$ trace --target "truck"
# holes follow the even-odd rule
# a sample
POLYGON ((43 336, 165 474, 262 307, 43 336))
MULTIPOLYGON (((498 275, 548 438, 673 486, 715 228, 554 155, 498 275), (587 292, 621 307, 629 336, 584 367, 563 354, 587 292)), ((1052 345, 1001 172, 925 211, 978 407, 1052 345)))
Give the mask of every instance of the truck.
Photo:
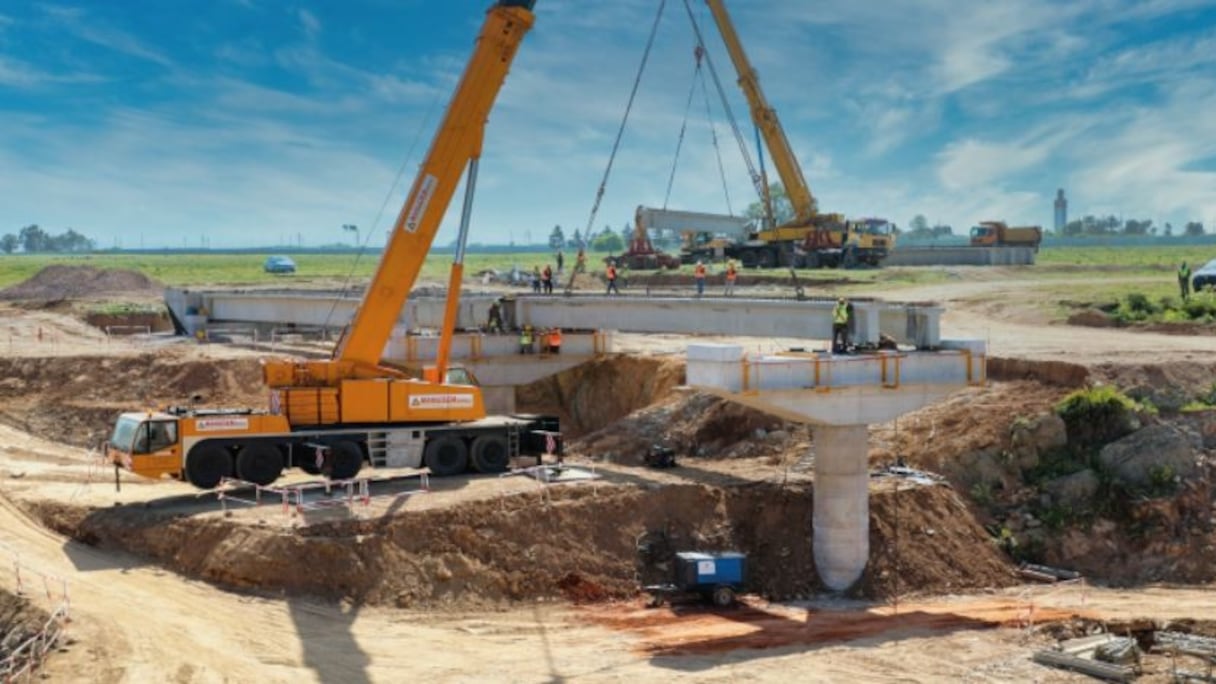
POLYGON ((426 467, 435 475, 453 475, 471 468, 484 474, 507 470, 511 457, 562 451, 557 418, 523 414, 488 416, 476 379, 465 369, 448 366, 457 311, 472 203, 486 122, 522 39, 534 23, 534 0, 497 0, 487 12, 476 45, 393 228, 379 265, 347 330, 329 360, 267 360, 262 365, 263 380, 269 391, 269 406, 264 409, 183 406, 121 413, 104 447, 106 458, 117 466, 147 477, 175 476, 203 489, 213 489, 227 478, 267 486, 292 467, 335 480, 353 479, 368 462, 374 467, 426 467), (465 196, 435 364, 423 369, 419 378, 383 362, 381 356, 462 176, 466 171, 465 196))
MULTIPOLYGON (((738 83, 748 101, 751 118, 776 168, 793 210, 793 219, 776 226, 767 180, 763 170, 752 174, 764 211, 764 217, 740 239, 724 246, 725 257, 736 259, 746 267, 769 268, 773 267, 879 265, 895 245, 895 235, 890 223, 884 220, 847 221, 841 214, 821 214, 774 108, 769 103, 760 85, 759 78, 746 53, 723 0, 706 1, 738 76, 738 83)), ((696 29, 698 44, 703 46, 699 29, 696 29)))
POLYGON ((1037 252, 1042 240, 1043 232, 1041 226, 1019 226, 1011 227, 1002 221, 983 221, 970 229, 970 246, 992 247, 1005 246, 1031 247, 1037 252))

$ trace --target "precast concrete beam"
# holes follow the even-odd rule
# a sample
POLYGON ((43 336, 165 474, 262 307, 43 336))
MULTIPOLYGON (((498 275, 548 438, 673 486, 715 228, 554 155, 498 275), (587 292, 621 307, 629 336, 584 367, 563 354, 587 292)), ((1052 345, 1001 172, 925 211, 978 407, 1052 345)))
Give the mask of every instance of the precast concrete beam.
MULTIPOLYGON (((597 295, 551 296, 519 294, 506 301, 503 314, 508 324, 588 330, 618 330, 627 332, 701 334, 797 338, 826 341, 832 337, 832 299, 821 300, 667 297, 630 296, 610 297, 597 295)), ((192 301, 202 301, 212 321, 342 327, 351 321, 359 300, 333 292, 199 291, 167 290, 165 300, 180 320, 192 301)), ((853 339, 859 343, 876 344, 883 333, 900 343, 924 350, 938 347, 941 308, 927 304, 908 304, 880 301, 858 301, 854 303, 853 339)), ((435 330, 443 324, 444 298, 437 296, 415 296, 406 301, 399 323, 410 331, 435 330)), ((497 295, 464 294, 458 307, 457 329, 485 328, 490 307, 497 295)))

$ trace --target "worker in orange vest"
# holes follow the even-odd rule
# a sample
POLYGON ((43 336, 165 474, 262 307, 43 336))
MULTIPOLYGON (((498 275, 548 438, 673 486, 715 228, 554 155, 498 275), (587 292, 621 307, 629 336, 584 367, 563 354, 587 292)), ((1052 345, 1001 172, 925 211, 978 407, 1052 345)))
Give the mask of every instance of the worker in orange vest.
POLYGON ((560 328, 552 328, 548 333, 546 340, 547 351, 555 354, 560 353, 562 341, 562 334, 560 328))
POLYGON ((607 290, 606 294, 620 294, 616 284, 617 276, 617 270, 614 261, 609 261, 606 271, 607 285, 607 290))
POLYGON ((704 292, 706 273, 706 268, 702 261, 698 260, 694 271, 697 294, 698 298, 702 296, 704 292))
POLYGON ((737 277, 737 271, 734 259, 728 260, 725 277, 725 296, 732 296, 734 291, 735 282, 737 277))

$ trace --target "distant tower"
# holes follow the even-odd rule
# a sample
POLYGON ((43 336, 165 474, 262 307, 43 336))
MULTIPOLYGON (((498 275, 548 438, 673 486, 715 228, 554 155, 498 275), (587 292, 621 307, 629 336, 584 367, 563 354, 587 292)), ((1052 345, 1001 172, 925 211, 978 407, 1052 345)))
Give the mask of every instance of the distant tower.
POLYGON ((1057 234, 1062 234, 1063 230, 1067 223, 1067 199, 1065 198, 1064 189, 1058 189, 1056 198, 1054 202, 1054 229, 1057 234))

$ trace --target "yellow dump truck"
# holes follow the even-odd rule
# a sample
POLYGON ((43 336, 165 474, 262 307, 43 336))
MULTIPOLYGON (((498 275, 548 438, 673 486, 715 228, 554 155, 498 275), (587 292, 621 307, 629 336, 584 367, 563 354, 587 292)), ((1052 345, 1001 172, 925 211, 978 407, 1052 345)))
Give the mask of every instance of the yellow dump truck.
POLYGON ((970 229, 970 246, 982 246, 986 247, 1009 246, 1032 247, 1037 252, 1042 240, 1042 228, 1038 226, 1029 226, 1011 227, 1000 221, 984 221, 970 229))

